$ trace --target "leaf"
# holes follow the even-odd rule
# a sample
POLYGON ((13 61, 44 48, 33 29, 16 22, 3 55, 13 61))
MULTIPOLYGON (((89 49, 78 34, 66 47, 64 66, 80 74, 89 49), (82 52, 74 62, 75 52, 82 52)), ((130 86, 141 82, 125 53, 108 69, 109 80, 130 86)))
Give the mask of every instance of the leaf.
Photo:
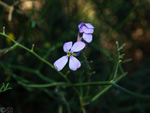
POLYGON ((123 58, 125 55, 126 54, 123 54, 119 56, 119 59, 123 58))
POLYGON ((117 50, 119 51, 124 48, 126 44, 124 44, 126 43, 122 44, 120 48, 117 50))

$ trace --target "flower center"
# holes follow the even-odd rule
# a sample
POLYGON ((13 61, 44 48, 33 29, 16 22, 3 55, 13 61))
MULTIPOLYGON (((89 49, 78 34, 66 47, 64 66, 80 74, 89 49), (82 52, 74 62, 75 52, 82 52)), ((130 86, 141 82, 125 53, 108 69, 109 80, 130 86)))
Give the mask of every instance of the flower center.
POLYGON ((73 54, 69 51, 68 50, 67 56, 71 56, 73 54))
POLYGON ((69 50, 67 54, 68 57, 72 55, 72 56, 76 56, 77 55, 73 53, 72 54, 69 50))

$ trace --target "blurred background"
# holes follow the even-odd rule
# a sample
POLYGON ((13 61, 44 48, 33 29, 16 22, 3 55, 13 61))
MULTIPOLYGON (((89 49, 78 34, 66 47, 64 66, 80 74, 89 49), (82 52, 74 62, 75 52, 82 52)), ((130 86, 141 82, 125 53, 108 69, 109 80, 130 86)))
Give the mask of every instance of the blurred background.
MULTIPOLYGON (((2 32, 4 25, 6 29, 5 31, 7 35, 29 48, 34 44, 34 51, 53 64, 53 62, 65 54, 62 48, 63 44, 68 41, 76 42, 78 33, 78 24, 82 22, 91 23, 95 28, 93 35, 93 41, 84 50, 90 66, 89 72, 93 73, 91 77, 91 81, 105 81, 109 80, 111 74, 117 57, 117 51, 115 42, 118 41, 120 45, 126 42, 126 45, 122 51, 125 55, 123 60, 129 59, 130 62, 128 62, 122 65, 125 72, 129 74, 118 82, 119 85, 132 91, 143 94, 150 94, 150 51, 149 47, 150 43, 150 0, 0 0, 0 31, 2 32)), ((4 81, 5 84, 9 82, 12 89, 0 94, 0 107, 13 107, 14 113, 66 113, 70 110, 70 113, 80 113, 80 106, 76 95, 71 88, 60 87, 40 88, 29 88, 18 84, 18 80, 26 83, 43 84, 56 81, 59 82, 64 81, 54 69, 43 63, 34 56, 21 48, 17 47, 7 51, 9 47, 13 46, 13 42, 0 35, 0 87, 4 81)), ((131 96, 115 88, 112 88, 93 102, 85 106, 87 113, 150 113, 150 101, 147 99, 142 99, 131 96)), ((86 81, 87 68, 82 61, 82 58, 79 58, 83 64, 81 68, 74 72, 69 70, 68 65, 61 71, 67 75, 69 80, 73 83, 79 82, 79 77, 86 81)), ((101 90, 101 86, 94 86, 91 93, 96 91, 101 90)))

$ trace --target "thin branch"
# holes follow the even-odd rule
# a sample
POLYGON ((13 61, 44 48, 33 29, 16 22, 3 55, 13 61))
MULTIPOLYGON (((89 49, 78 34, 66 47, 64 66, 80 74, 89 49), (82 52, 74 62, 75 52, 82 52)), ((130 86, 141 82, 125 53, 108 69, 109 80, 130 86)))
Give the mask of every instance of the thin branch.
MULTIPOLYGON (((24 49, 30 53, 31 53, 35 56, 40 60, 51 67, 53 69, 56 71, 57 71, 58 74, 67 81, 68 84, 71 84, 70 80, 61 72, 59 70, 58 72, 56 68, 55 70, 55 67, 49 62, 43 58, 33 51, 31 50, 33 49, 30 49, 24 46, 13 39, 7 35, 6 36, 5 32, 1 33, 0 31, 0 35, 1 35, 9 39, 18 46, 22 48, 23 49, 24 49)), ((74 87, 72 87, 77 94, 79 97, 80 95, 80 94, 76 88, 74 87)), ((6 29, 2 30, 5 31, 5 30, 6 29)))
POLYGON ((134 92, 122 87, 119 85, 113 82, 111 82, 112 85, 122 91, 135 97, 146 99, 150 99, 150 93, 149 95, 145 95, 137 93, 134 92))
MULTIPOLYGON (((111 85, 106 86, 104 89, 103 89, 97 93, 96 92, 95 96, 91 96, 93 97, 88 101, 90 102, 94 101, 107 91, 109 89, 113 86, 111 85)), ((120 80, 125 76, 127 75, 127 71, 126 73, 124 73, 121 75, 115 80, 113 81, 116 83, 120 80)))
POLYGON ((26 87, 33 87, 37 88, 46 87, 62 86, 71 87, 87 86, 100 85, 111 85, 111 81, 102 81, 100 82, 88 82, 80 83, 70 84, 62 82, 58 82, 47 84, 26 84, 22 82, 17 82, 20 84, 26 87))
POLYGON ((4 6, 4 7, 8 8, 11 7, 7 4, 1 1, 0 0, 0 5, 4 6))

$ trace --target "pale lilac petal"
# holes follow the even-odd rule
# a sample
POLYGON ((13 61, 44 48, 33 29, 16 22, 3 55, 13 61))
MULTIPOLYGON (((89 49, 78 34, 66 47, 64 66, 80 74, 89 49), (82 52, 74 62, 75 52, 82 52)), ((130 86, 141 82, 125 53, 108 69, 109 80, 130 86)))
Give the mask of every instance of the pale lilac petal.
POLYGON ((93 25, 89 23, 85 23, 86 26, 91 29, 94 29, 94 26, 93 25))
POLYGON ((82 26, 79 30, 80 33, 83 33, 84 31, 84 26, 82 26))
POLYGON ((68 61, 68 56, 64 56, 60 58, 54 62, 54 66, 58 71, 62 70, 67 63, 68 61))
POLYGON ((82 27, 84 24, 84 22, 83 22, 79 24, 78 26, 79 30, 81 26, 82 27))
POLYGON ((69 64, 69 68, 74 71, 78 69, 81 65, 80 61, 76 58, 74 56, 70 56, 69 64))
POLYGON ((90 43, 92 40, 92 34, 89 34, 83 33, 83 38, 86 42, 90 43))
POLYGON ((82 33, 84 32, 84 27, 86 26, 82 26, 79 28, 79 32, 82 33))
POLYGON ((95 30, 87 27, 83 27, 83 32, 86 33, 93 33, 94 31, 95 30))
POLYGON ((78 42, 75 42, 71 49, 70 53, 71 51, 71 53, 80 51, 85 47, 85 43, 81 41, 76 41, 78 42))
POLYGON ((79 31, 81 34, 83 31, 84 27, 84 23, 83 22, 78 25, 79 31))
POLYGON ((72 41, 68 42, 67 42, 63 45, 63 49, 66 53, 67 52, 71 49, 72 45, 72 41))

